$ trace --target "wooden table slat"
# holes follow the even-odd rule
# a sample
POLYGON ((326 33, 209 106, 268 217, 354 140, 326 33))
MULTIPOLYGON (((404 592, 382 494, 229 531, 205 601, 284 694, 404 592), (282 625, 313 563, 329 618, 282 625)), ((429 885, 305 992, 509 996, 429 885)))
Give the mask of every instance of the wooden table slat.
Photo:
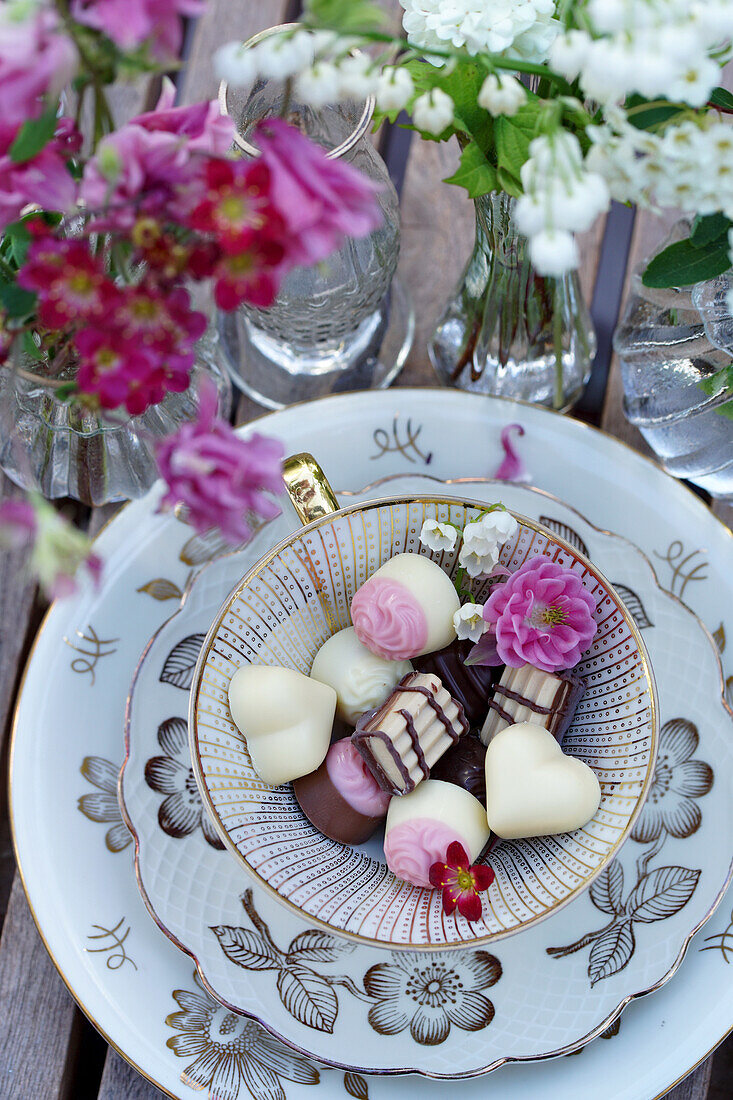
POLYGON ((126 1061, 110 1048, 105 1061, 104 1069, 97 1096, 97 1100, 160 1100, 166 1096, 162 1091, 145 1079, 126 1061))

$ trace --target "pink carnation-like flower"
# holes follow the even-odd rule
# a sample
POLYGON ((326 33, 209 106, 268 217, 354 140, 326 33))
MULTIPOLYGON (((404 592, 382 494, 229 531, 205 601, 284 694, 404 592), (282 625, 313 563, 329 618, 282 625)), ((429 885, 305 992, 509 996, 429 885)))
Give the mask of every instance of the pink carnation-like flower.
POLYGON ((226 152, 232 143, 233 125, 231 119, 221 117, 216 102, 172 108, 171 91, 166 85, 156 110, 136 117, 118 130, 102 139, 85 169, 80 191, 80 198, 90 210, 103 212, 103 216, 94 221, 97 228, 130 230, 142 213, 163 219, 185 220, 200 200, 205 190, 205 169, 211 155, 218 156, 226 152))
POLYGON ((595 636, 597 627, 593 617, 596 606, 592 596, 586 591, 577 573, 545 558, 527 559, 520 568, 494 590, 484 607, 484 617, 495 633, 497 651, 502 662, 511 667, 518 667, 526 663, 548 672, 574 667, 595 636))
POLYGON ((188 508, 188 521, 201 533, 216 526, 231 544, 246 541, 252 533, 247 518, 252 512, 268 520, 279 514, 279 507, 264 494, 279 494, 283 488, 281 467, 284 449, 277 440, 256 434, 241 440, 230 425, 216 415, 218 399, 215 385, 210 382, 201 386, 199 393, 199 413, 196 421, 182 425, 178 432, 164 439, 157 445, 156 454, 159 470, 169 489, 160 504, 164 508, 182 503, 188 508))
POLYGON ((70 81, 76 69, 78 59, 76 49, 71 39, 60 30, 58 14, 49 6, 40 6, 30 10, 29 18, 22 19, 5 4, 0 11, 0 101, 2 108, 0 115, 0 144, 5 151, 24 121, 40 116, 44 108, 43 97, 47 95, 54 96, 70 81))
POLYGON ((36 203, 46 210, 64 212, 68 211, 76 204, 77 186, 67 167, 62 148, 52 142, 31 159, 22 163, 13 162, 7 153, 0 155, 0 231, 20 217, 23 210, 29 203, 36 203))
POLYGON ((382 188, 350 165, 328 158, 324 150, 281 119, 273 118, 259 124, 255 140, 261 152, 261 161, 270 171, 272 201, 286 222, 288 233, 285 263, 289 266, 316 264, 340 248, 347 237, 365 237, 382 223, 382 215, 376 196, 382 188))
POLYGON ((182 29, 181 16, 198 16, 204 8, 203 0, 72 0, 71 11, 74 19, 104 33, 123 50, 132 50, 145 43, 149 44, 152 55, 159 60, 169 60, 179 54, 182 40, 182 29))

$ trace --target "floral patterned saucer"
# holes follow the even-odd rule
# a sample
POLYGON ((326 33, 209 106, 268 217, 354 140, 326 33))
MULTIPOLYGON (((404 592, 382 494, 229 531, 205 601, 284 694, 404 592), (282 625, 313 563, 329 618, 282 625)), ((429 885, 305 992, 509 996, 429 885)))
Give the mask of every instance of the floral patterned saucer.
MULTIPOLYGON (((228 1008, 252 1017, 300 1051, 352 1071, 456 1077, 486 1072, 505 1063, 573 1052, 610 1026, 630 999, 661 987, 677 969, 692 935, 707 920, 721 896, 730 872, 730 851, 710 837, 733 835, 733 814, 727 794, 733 772, 733 722, 721 699, 719 663, 708 635, 682 603, 659 587, 648 560, 625 539, 598 531, 557 500, 527 488, 506 485, 500 493, 507 506, 539 520, 592 559, 621 592, 647 643, 659 685, 662 727, 659 762, 649 799, 618 858, 599 876, 590 891, 541 924, 491 948, 428 957, 353 944, 307 924, 253 884, 227 853, 216 851, 202 811, 186 750, 186 693, 205 633, 226 592, 261 554, 260 544, 213 562, 195 580, 178 611, 151 640, 138 669, 128 705, 127 756, 120 787, 125 818, 135 835, 138 880, 147 906, 161 929, 195 960, 204 987, 228 1008), (715 783, 704 753, 714 756, 719 778, 715 783), (694 851, 677 849, 695 834, 694 851), (704 829, 699 799, 705 798, 704 829)), ((387 495, 412 490, 426 479, 401 479, 379 489, 387 495)), ((471 483, 470 496, 495 500, 496 484, 471 483)))
MULTIPOLYGON (((202 988, 189 957, 175 947, 150 920, 135 882, 132 838, 124 825, 116 796, 116 778, 123 753, 121 733, 130 681, 145 643, 174 610, 193 572, 223 549, 218 540, 198 538, 172 517, 155 514, 160 494, 156 489, 118 514, 96 542, 106 566, 101 586, 55 604, 40 630, 22 685, 11 744, 11 816, 15 850, 31 908, 45 945, 71 992, 102 1035, 149 1080, 174 1100, 347 1100, 450 1100, 456 1084, 422 1077, 367 1076, 330 1070, 270 1040, 257 1022, 231 1013, 202 988)), ((532 480, 567 500, 599 526, 627 532, 651 560, 662 585, 679 597, 709 626, 723 659, 729 703, 733 704, 733 579, 730 568, 733 537, 700 500, 651 462, 604 433, 540 408, 448 390, 403 389, 335 397, 270 415, 255 428, 281 438, 290 453, 314 447, 335 485, 362 486, 398 472, 453 479, 467 495, 476 495, 470 475, 488 475, 502 461, 501 434, 513 422, 522 422, 521 456, 532 480)), ((461 1085, 462 1100, 588 1100, 658 1100, 724 1040, 733 1016, 733 884, 712 918, 691 942, 673 981, 628 1005, 622 1017, 573 1057, 515 1064, 461 1085)), ((635 859, 660 842, 659 864, 696 870, 705 864, 699 842, 721 844, 710 794, 676 795, 672 787, 655 786, 663 822, 656 842, 630 842, 623 857, 626 897, 639 879, 635 859), (686 798, 702 813, 697 827, 686 798)), ((711 793, 727 782, 723 760, 691 705, 707 714, 721 696, 718 683, 706 701, 684 702, 675 716, 685 719, 686 738, 660 754, 675 768, 686 759, 708 764, 715 773, 711 793)), ((588 966, 592 934, 610 923, 610 915, 589 904, 575 952, 556 964, 588 966)), ((540 513, 559 519, 593 544, 594 533, 569 507, 559 511, 550 497, 540 513)), ((677 916, 634 925, 636 950, 642 950, 677 916)), ((406 490, 425 489, 426 478, 403 480, 406 490)), ((502 988, 502 978, 487 993, 494 1004, 502 988)), ((182 826, 198 831, 195 809, 182 826)), ((149 756, 162 755, 154 731, 149 756)), ((596 990, 618 980, 613 974, 598 981, 596 990)), ((571 945, 568 936, 551 945, 571 945)))

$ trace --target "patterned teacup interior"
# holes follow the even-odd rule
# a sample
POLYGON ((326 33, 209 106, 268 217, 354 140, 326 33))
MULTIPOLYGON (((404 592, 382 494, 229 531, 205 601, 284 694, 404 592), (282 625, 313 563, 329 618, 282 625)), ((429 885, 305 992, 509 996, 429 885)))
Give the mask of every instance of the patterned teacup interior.
MULTIPOLYGON (((571 833, 495 844, 488 857, 495 874, 478 922, 443 913, 440 893, 402 883, 388 870, 378 840, 352 849, 325 837, 304 817, 289 786, 268 788, 253 770, 244 738, 232 722, 227 701, 228 681, 245 662, 287 666, 308 674, 317 650, 331 634, 350 625, 350 601, 357 588, 394 553, 428 553, 418 540, 424 520, 432 517, 461 527, 479 516, 485 507, 453 500, 407 498, 355 506, 310 524, 261 561, 230 596, 207 637, 194 678, 191 701, 191 736, 194 764, 205 801, 225 843, 255 879, 310 922, 359 940, 393 948, 434 948, 489 941, 518 932, 550 914, 589 886, 626 838, 650 783, 656 749, 656 712, 651 672, 635 624, 608 582, 577 551, 542 527, 517 515, 518 533, 502 548, 500 562, 514 572, 526 559, 543 555, 577 572, 596 603, 597 635, 578 668, 587 688, 562 748, 594 768, 603 793, 599 810, 589 824, 571 833)), ((453 577, 457 569, 457 551, 429 555, 453 577)), ((488 597, 487 582, 472 582, 477 603, 488 597)))

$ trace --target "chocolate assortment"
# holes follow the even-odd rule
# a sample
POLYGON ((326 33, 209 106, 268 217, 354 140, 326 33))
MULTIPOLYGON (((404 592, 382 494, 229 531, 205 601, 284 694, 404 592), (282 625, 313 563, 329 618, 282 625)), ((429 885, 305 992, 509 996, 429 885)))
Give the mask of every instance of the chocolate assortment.
POLYGON ((367 713, 359 719, 352 740, 381 788, 396 796, 408 793, 429 776, 431 768, 447 749, 468 731, 468 724, 460 704, 452 698, 435 674, 412 673, 404 677, 378 710, 367 713))
MULTIPOLYGON (((498 837, 507 839, 536 836, 574 829, 586 823, 597 809, 602 795, 594 771, 559 747, 585 689, 583 681, 573 670, 546 671, 525 662, 517 667, 466 664, 475 643, 455 636, 462 625, 458 595, 448 576, 435 562, 422 555, 402 553, 391 558, 356 591, 351 604, 354 625, 337 632, 323 644, 313 660, 310 676, 285 668, 249 665, 238 670, 231 680, 228 698, 232 717, 245 737, 253 766, 266 784, 293 782, 294 794, 304 814, 322 834, 343 845, 361 845, 385 823, 384 854, 393 874, 414 885, 429 888, 431 865, 446 861, 448 847, 457 841, 471 862, 498 837)), ((565 605, 547 606, 544 615, 565 615, 565 605)))
POLYGON ((571 723, 577 706, 585 691, 585 685, 577 675, 567 671, 548 673, 528 665, 517 668, 506 667, 488 704, 490 709, 481 730, 481 739, 486 746, 500 730, 514 724, 528 722, 541 725, 560 741, 571 723))

